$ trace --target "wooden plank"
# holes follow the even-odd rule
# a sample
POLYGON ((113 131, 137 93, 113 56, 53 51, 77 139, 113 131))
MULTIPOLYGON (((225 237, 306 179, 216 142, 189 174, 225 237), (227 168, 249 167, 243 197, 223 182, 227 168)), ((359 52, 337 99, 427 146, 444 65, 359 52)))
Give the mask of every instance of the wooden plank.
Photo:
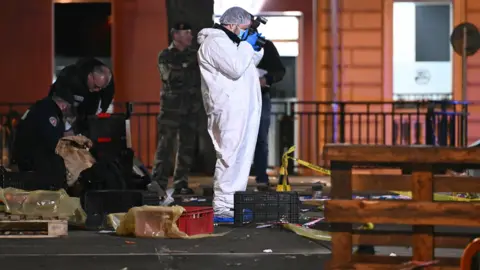
MULTIPOLYGON (((413 260, 418 261, 431 261, 434 257, 434 246, 433 233, 434 227, 430 225, 415 225, 413 228, 413 235, 412 239, 413 245, 413 260)), ((433 202, 433 175, 431 166, 425 165, 414 168, 412 175, 412 200, 416 202, 433 202)))
POLYGON ((400 191, 411 191, 411 177, 408 175, 366 175, 358 174, 352 176, 352 187, 353 191, 369 191, 373 192, 378 191, 393 191, 391 190, 400 191))
POLYGON ((0 234, 0 238, 46 238, 66 236, 68 235, 68 220, 26 220, 14 221, 2 220, 0 223, 0 231, 4 234, 0 234))
POLYGON ((442 176, 434 176, 434 192, 461 192, 480 193, 480 177, 456 176, 442 176))
MULTIPOLYGON (((405 266, 401 265, 378 264, 373 263, 355 263, 354 266, 353 266, 355 270, 397 270, 395 269, 402 270, 413 270, 417 268, 406 268, 405 266)), ((460 267, 456 266, 433 266, 428 268, 430 270, 460 270, 460 267)))
POLYGON ((427 202, 399 201, 379 201, 357 200, 330 200, 325 202, 325 218, 330 222, 339 222, 362 223, 371 222, 381 224, 435 225, 456 226, 471 226, 476 227, 480 226, 480 217, 478 214, 480 211, 480 203, 442 202, 427 202))
POLYGON ((458 148, 431 146, 421 145, 423 146, 398 146, 376 145, 359 145, 337 144, 329 144, 324 147, 324 158, 331 161, 348 162, 363 164, 364 163, 375 163, 379 164, 386 163, 391 163, 420 164, 433 163, 456 164, 463 165, 467 164, 478 167, 480 163, 480 148, 458 148))
MULTIPOLYGON (((362 245, 385 246, 412 246, 412 232, 400 232, 378 231, 356 231, 352 237, 352 241, 353 245, 362 245)), ((434 233, 434 244, 435 248, 456 248, 463 249, 472 241, 470 240, 475 236, 466 234, 446 234, 434 233)))
MULTIPOLYGON (((411 182, 411 175, 377 175, 353 174, 352 179, 352 189, 357 192, 362 191, 370 191, 374 192, 383 191, 412 191, 411 182)), ((480 193, 480 177, 454 176, 448 176, 436 175, 433 180, 434 182, 434 192, 465 192, 480 193)))
MULTIPOLYGON (((395 256, 373 255, 359 255, 355 254, 352 258, 352 262, 355 263, 381 264, 400 266, 402 264, 404 264, 413 260, 412 257, 400 256, 395 256)), ((446 257, 440 257, 434 259, 439 261, 436 266, 451 266, 458 267, 460 264, 460 258, 446 257)))
MULTIPOLYGON (((332 247, 331 251, 332 253, 331 268, 349 268, 352 256, 352 224, 347 223, 350 221, 345 221, 346 223, 331 224, 332 247)), ((331 172, 332 176, 331 185, 331 191, 330 196, 334 199, 352 199, 352 183, 351 179, 352 175, 352 165, 344 163, 332 162, 331 165, 332 169, 331 172)))

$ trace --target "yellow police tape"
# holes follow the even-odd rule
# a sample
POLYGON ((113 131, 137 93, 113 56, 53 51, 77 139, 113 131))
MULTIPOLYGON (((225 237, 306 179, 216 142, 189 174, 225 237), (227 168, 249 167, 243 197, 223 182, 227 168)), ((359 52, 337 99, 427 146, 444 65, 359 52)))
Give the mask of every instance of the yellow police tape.
MULTIPOLYGON (((279 171, 280 176, 279 181, 277 187, 277 191, 290 191, 291 189, 290 185, 288 182, 288 161, 289 159, 297 162, 298 164, 308 168, 316 172, 326 175, 331 175, 331 171, 327 169, 322 168, 309 162, 289 156, 295 151, 296 147, 292 145, 282 156, 282 164, 279 171)), ((444 194, 434 193, 434 201, 461 201, 465 202, 480 201, 480 198, 467 198, 461 197, 444 194)), ((412 193, 405 191, 389 191, 401 196, 412 197, 412 193)))

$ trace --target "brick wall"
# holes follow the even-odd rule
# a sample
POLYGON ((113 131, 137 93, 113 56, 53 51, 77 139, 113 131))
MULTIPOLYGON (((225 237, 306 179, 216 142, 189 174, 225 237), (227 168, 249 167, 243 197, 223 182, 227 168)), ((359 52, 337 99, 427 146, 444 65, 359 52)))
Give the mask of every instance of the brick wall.
MULTIPOLYGON (((479 103, 480 101, 480 53, 478 53, 468 58, 467 79, 467 99, 474 102, 479 103)), ((469 107, 469 110, 471 113, 469 117, 468 130, 468 140, 470 144, 480 138, 480 104, 477 105, 469 107)), ((465 0, 466 21, 472 23, 478 27, 480 27, 480 2, 475 0, 465 0)))
MULTIPOLYGON (((350 0, 340 0, 339 4, 338 25, 339 40, 338 55, 338 86, 337 99, 341 101, 385 101, 384 90, 384 44, 384 18, 385 0, 366 0, 362 1, 350 0)), ((316 82, 316 93, 319 100, 329 101, 333 98, 332 67, 332 54, 330 0, 317 0, 317 31, 316 82)), ((371 137, 375 136, 375 128, 367 129, 366 125, 359 127, 358 121, 367 121, 366 116, 357 116, 353 118, 348 117, 344 132, 355 142, 367 143, 367 135, 371 137)), ((365 112, 365 106, 349 106, 348 112, 365 112)), ((322 135, 321 141, 331 140, 332 129, 326 135, 322 135)), ((329 124, 332 119, 319 119, 321 127, 329 124)), ((383 106, 374 106, 370 108, 371 112, 383 110, 383 106)), ((369 122, 374 123, 376 118, 369 118, 369 122)), ((383 132, 376 134, 383 139, 383 132)))

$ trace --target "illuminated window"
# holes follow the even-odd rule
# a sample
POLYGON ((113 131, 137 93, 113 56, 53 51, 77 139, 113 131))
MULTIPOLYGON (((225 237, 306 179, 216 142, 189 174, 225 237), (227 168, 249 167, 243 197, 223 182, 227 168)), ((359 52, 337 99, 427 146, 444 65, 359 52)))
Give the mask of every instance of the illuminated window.
POLYGON ((268 39, 273 40, 298 40, 299 36, 299 21, 297 17, 289 17, 283 16, 281 17, 266 17, 268 20, 267 24, 263 25, 263 24, 260 25, 258 30, 268 39))
POLYGON ((224 13, 228 8, 236 6, 241 7, 253 14, 257 14, 262 8, 264 4, 265 0, 214 0, 214 14, 216 15, 220 15, 224 13))
POLYGON ((273 42, 278 51, 280 56, 285 57, 297 57, 299 52, 299 49, 298 42, 289 42, 275 41, 273 42))

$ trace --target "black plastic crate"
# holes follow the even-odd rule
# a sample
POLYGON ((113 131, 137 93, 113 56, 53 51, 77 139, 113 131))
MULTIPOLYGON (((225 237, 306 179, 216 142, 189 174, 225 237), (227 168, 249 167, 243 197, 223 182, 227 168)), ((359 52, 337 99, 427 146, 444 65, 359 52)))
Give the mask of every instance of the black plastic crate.
POLYGON ((252 222, 262 222, 283 221, 287 221, 291 223, 299 223, 299 212, 300 204, 299 197, 297 192, 250 192, 236 192, 234 196, 234 225, 241 225, 252 222))
POLYGON ((145 191, 127 190, 102 190, 100 191, 90 191, 85 194, 84 198, 83 207, 87 215, 86 227, 90 229, 100 229, 107 228, 107 214, 116 213, 128 212, 129 208, 147 205, 159 206, 160 200, 157 193, 145 191))
POLYGON ((0 188, 12 188, 21 189, 26 191, 45 190, 58 190, 58 187, 48 186, 43 183, 49 183, 42 180, 41 175, 33 171, 23 172, 14 172, 8 171, 4 168, 0 166, 0 188))

